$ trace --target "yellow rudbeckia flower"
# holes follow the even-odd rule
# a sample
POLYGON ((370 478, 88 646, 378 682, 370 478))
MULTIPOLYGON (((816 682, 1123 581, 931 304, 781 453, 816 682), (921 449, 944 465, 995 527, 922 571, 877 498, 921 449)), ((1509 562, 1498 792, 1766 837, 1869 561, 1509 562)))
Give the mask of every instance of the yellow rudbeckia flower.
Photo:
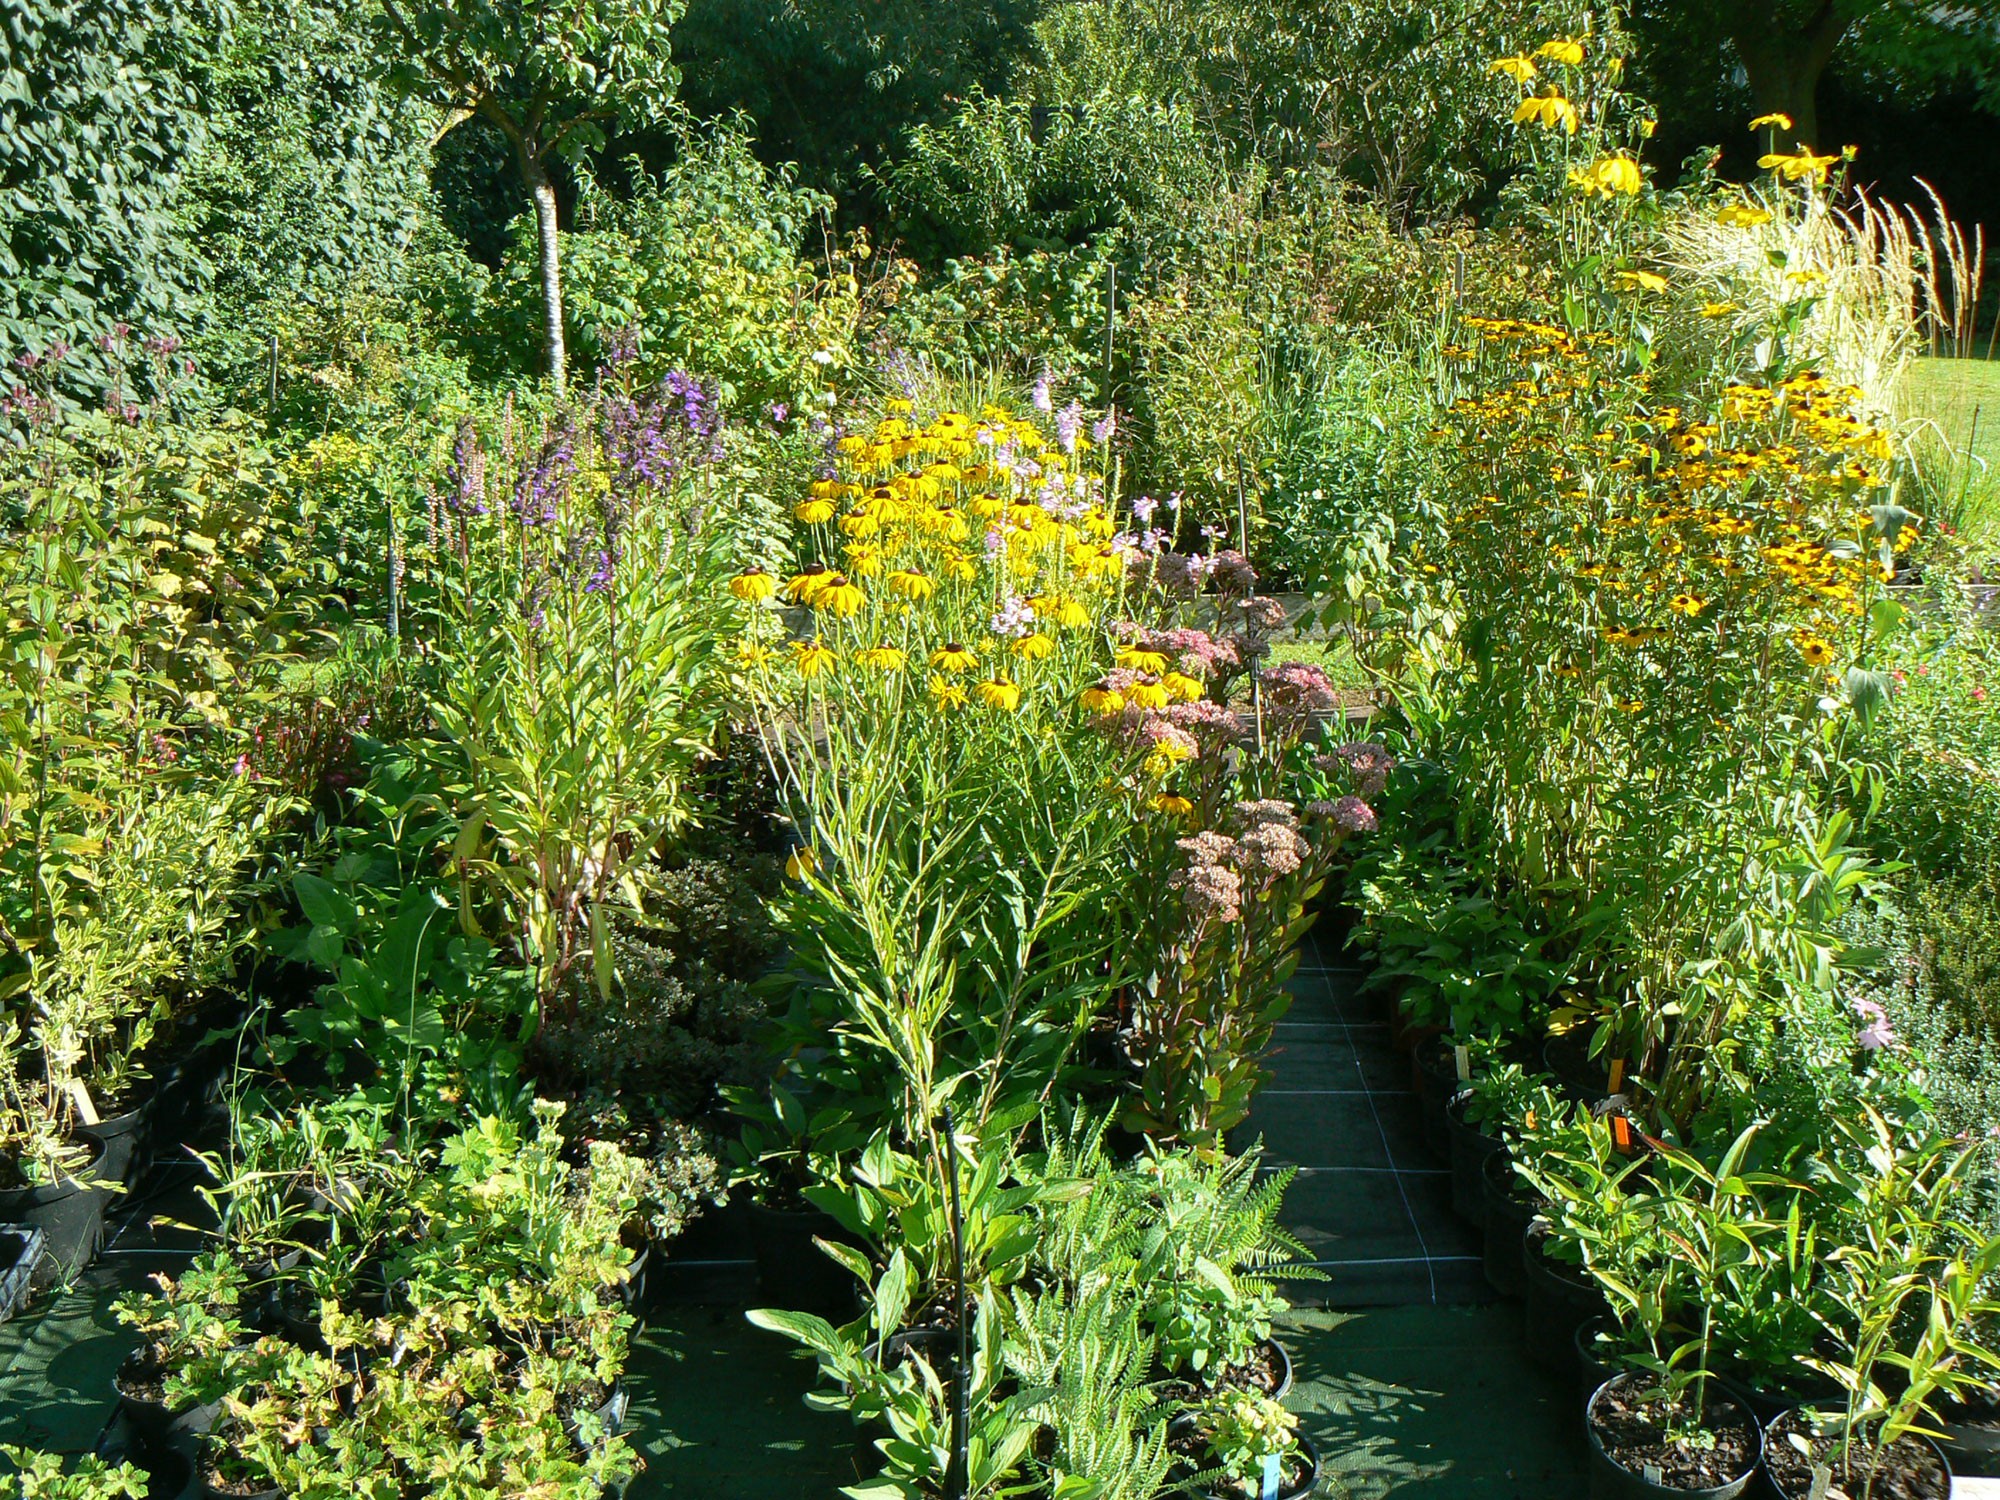
POLYGON ((1584 47, 1580 41, 1569 38, 1556 38, 1542 44, 1533 55, 1538 58, 1546 58, 1557 63, 1573 66, 1581 64, 1584 56, 1584 47))
POLYGON ((1637 195, 1643 188, 1643 176, 1638 163, 1621 152, 1599 158, 1587 166, 1573 169, 1568 176, 1572 185, 1589 196, 1637 195))
POLYGON ((929 598, 935 593, 936 581, 919 571, 905 569, 892 572, 888 575, 887 582, 891 591, 914 602, 921 602, 929 598))
POLYGON ((1167 672, 1169 664, 1166 655, 1127 644, 1119 648, 1116 654, 1116 664, 1120 667, 1159 676, 1167 672))
POLYGON ((835 508, 832 501, 823 499, 810 499, 795 505, 794 512, 796 519, 805 524, 823 524, 834 516, 835 508))
POLYGON ((835 575, 809 600, 813 608, 823 610, 837 618, 848 618, 859 612, 867 600, 864 591, 842 575, 835 575))
POLYGON ((996 678, 978 683, 976 693, 984 705, 1005 712, 1013 712, 1018 708, 1021 698, 1021 689, 1008 680, 996 678))
POLYGON ((1831 167, 1843 158, 1839 155, 1816 155, 1809 150, 1802 150, 1795 154, 1770 152, 1758 159, 1759 169, 1774 171, 1782 180, 1795 182, 1809 179, 1815 182, 1824 182, 1831 167))
POLYGON ((957 642, 951 642, 931 653, 930 666, 952 673, 962 673, 976 668, 978 664, 976 656, 965 646, 957 642))
POLYGON ((1519 83, 1528 83, 1537 77, 1537 70, 1534 61, 1526 55, 1515 55, 1495 59, 1488 64, 1488 72, 1503 74, 1519 83))
POLYGON ((808 878, 815 872, 818 863, 816 854, 810 848, 798 848, 788 855, 785 864, 785 871, 788 878, 794 880, 803 880, 808 878))
POLYGON ((1161 682, 1141 680, 1132 684, 1128 692, 1129 701, 1142 708, 1153 710, 1165 709, 1173 696, 1161 682))
POLYGON ((1012 649, 1015 654, 1027 660, 1043 660, 1055 651, 1055 643, 1046 635, 1036 632, 1027 635, 1014 642, 1012 649))
POLYGON ((835 664, 836 656, 832 650, 815 641, 795 643, 793 647, 794 665, 802 679, 812 679, 835 664))
POLYGON ((1169 671, 1162 679, 1162 684, 1173 697, 1184 702, 1195 702, 1204 696, 1205 688, 1202 682, 1193 676, 1176 671, 1169 671))
POLYGON ((777 579, 769 573, 756 568, 740 573, 730 580, 729 590, 737 599, 751 603, 758 603, 770 598, 776 593, 777 579))
POLYGON ((1664 293, 1669 287, 1665 278, 1655 273, 1639 270, 1615 272, 1613 279, 1616 289, 1624 291, 1638 290, 1653 293, 1664 293))
POLYGON ((836 576, 821 563, 810 563, 786 582, 784 593, 788 600, 796 604, 811 604, 818 593, 836 576))
POLYGON ((934 674, 929 679, 927 690, 934 704, 941 709, 950 710, 964 707, 969 701, 968 692, 963 685, 934 674))
POLYGON ((1749 123, 1748 129, 1754 130, 1771 127, 1789 132, 1793 127, 1794 122, 1788 114, 1781 112, 1772 112, 1753 118, 1749 123))
POLYGON ((1185 819, 1193 815, 1194 805, 1187 797, 1163 792, 1154 796, 1151 803, 1154 810, 1165 815, 1177 817, 1185 819))
POLYGON ((859 653, 857 659, 862 665, 885 672, 895 671, 903 667, 908 659, 906 653, 900 649, 883 644, 878 644, 859 653))
POLYGON ((1576 135, 1580 123, 1576 108, 1566 99, 1552 89, 1541 94, 1531 95, 1522 100, 1513 115, 1513 124, 1537 124, 1550 129, 1560 128, 1567 134, 1576 135))
POLYGON ((1724 227, 1735 228, 1748 228, 1760 226, 1771 222, 1774 216, 1763 208, 1748 204, 1732 203, 1719 210, 1716 216, 1717 222, 1724 227))
POLYGON ((1102 682, 1085 690, 1080 696, 1080 704, 1085 710, 1093 713, 1110 714, 1122 711, 1125 705, 1125 698, 1118 692, 1102 682))

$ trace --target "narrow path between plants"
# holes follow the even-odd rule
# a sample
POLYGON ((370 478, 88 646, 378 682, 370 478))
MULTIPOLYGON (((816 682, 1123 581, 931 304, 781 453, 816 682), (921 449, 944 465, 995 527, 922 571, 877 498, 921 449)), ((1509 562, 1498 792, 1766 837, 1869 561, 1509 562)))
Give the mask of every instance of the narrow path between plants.
POLYGON ((1269 1060, 1271 1075, 1236 1143, 1246 1146, 1261 1135, 1271 1165, 1295 1165, 1300 1171, 1286 1197, 1283 1221, 1307 1246, 1327 1281, 1295 1283, 1286 1289, 1294 1302, 1342 1308, 1478 1302, 1492 1297, 1483 1276, 1479 1235, 1451 1212, 1448 1166, 1424 1141, 1406 1057, 1391 1047, 1380 1006, 1359 992, 1364 973, 1346 962, 1335 937, 1318 933, 1307 940, 1300 968, 1290 985, 1294 1007, 1278 1027, 1278 1046, 1269 1060))

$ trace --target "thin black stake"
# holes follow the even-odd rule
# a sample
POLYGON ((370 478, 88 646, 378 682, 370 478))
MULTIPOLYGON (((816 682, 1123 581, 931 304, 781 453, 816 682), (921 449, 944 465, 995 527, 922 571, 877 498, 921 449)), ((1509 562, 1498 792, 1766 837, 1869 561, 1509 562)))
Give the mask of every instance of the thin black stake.
POLYGON ((970 1371, 963 1257, 963 1229, 952 1113, 948 1105, 942 1116, 951 1223, 953 1259, 953 1297, 958 1339, 954 1377, 954 1408, 952 1417, 951 1454, 945 1478, 945 1500, 966 1500, 969 1484, 969 1401, 970 1371))
POLYGON ((1103 401, 1108 410, 1112 400, 1114 338, 1117 303, 1117 270, 1115 261, 1107 261, 1105 338, 1104 347, 1104 380, 1103 401))

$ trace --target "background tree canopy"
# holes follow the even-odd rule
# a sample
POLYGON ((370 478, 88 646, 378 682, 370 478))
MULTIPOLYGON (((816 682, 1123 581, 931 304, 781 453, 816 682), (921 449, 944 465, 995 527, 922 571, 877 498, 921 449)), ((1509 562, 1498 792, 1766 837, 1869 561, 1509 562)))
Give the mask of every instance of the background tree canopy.
MULTIPOLYGON (((2000 50, 1993 0, 1934 7, 1894 0, 1636 0, 1630 11, 1543 0, 969 0, 891 0, 866 8, 804 0, 718 0, 603 11, 605 57, 568 66, 485 2, 446 0, 400 9, 317 0, 0 0, 9 47, 0 69, 0 351, 83 342, 119 321, 187 339, 213 389, 240 397, 257 387, 270 336, 291 340, 354 296, 402 296, 413 312, 472 305, 483 265, 511 286, 546 273, 566 235, 619 226, 631 254, 630 225, 713 222, 707 214, 603 213, 677 165, 688 146, 681 112, 745 133, 768 168, 790 165, 795 186, 833 195, 838 226, 864 226, 934 269, 950 257, 1084 251, 1106 234, 1180 236, 1219 193, 1303 173, 1375 202, 1402 228, 1482 215, 1495 200, 1496 121, 1484 62, 1527 36, 1580 26, 1631 54, 1634 85, 1661 113, 1648 157, 1669 174, 1702 146, 1721 146, 1720 171, 1747 176, 1761 147, 1742 128, 1752 112, 1781 107, 1824 146, 1859 145, 1856 181, 1911 199, 1925 177, 1963 220, 2000 224, 2000 174, 1986 145, 2000 121, 2000 50), (539 110, 538 145, 523 168, 521 127, 539 110), (574 223, 580 189, 595 193, 594 228, 574 223), (523 237, 509 225, 534 203, 542 233, 523 237)), ((510 342, 474 359, 489 371, 536 367, 510 342)), ((504 342, 531 334, 511 312, 494 330, 504 342)))

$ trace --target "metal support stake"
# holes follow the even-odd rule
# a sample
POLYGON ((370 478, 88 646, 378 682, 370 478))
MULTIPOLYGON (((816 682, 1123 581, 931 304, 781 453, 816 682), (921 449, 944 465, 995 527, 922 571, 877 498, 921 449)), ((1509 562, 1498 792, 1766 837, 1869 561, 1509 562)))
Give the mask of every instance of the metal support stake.
POLYGON ((963 1251, 963 1229, 953 1117, 948 1105, 942 1113, 943 1157, 947 1174, 953 1253, 953 1295, 957 1334, 950 1458, 944 1482, 945 1500, 966 1500, 969 1486, 969 1390, 971 1379, 968 1338, 963 1251))

